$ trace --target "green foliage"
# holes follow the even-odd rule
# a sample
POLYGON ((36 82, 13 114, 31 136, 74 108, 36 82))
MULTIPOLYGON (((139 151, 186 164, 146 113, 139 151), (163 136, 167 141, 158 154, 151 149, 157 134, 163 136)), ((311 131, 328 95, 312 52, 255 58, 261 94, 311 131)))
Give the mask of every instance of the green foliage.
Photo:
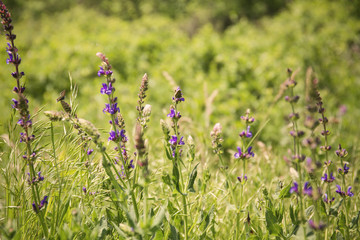
MULTIPOLYGON (((26 90, 35 124, 33 128, 38 138, 34 144, 40 156, 36 161, 35 171, 41 171, 47 179, 39 186, 40 192, 51 196, 47 208, 42 210, 49 228, 49 235, 55 239, 184 239, 184 225, 190 239, 279 239, 313 235, 317 238, 346 239, 359 237, 358 227, 360 212, 350 211, 358 208, 359 178, 357 120, 360 116, 360 110, 355 103, 360 97, 360 67, 360 20, 357 15, 358 0, 346 4, 342 1, 255 1, 159 1, 109 1, 30 1, 17 0, 9 2, 9 8, 16 8, 13 15, 22 14, 14 20, 17 45, 22 59, 21 69, 26 73, 26 90), (334 149, 339 142, 348 147, 351 170, 348 179, 353 185, 354 196, 351 201, 337 197, 332 205, 325 204, 319 195, 317 200, 304 195, 302 199, 289 192, 299 172, 282 160, 293 143, 284 122, 289 106, 284 103, 280 85, 286 78, 286 68, 300 69, 297 78, 301 105, 295 110, 303 113, 306 69, 310 66, 314 69, 330 121, 329 126, 333 134, 329 140, 334 149), (115 153, 112 145, 107 142, 109 126, 107 116, 102 113, 105 101, 99 92, 101 81, 96 75, 99 63, 95 53, 104 52, 111 62, 116 80, 114 84, 131 145, 137 116, 136 105, 141 76, 146 72, 151 76, 147 102, 152 105, 152 116, 145 134, 150 174, 144 176, 139 168, 129 179, 123 179, 114 161, 115 153), (197 146, 188 144, 179 161, 175 162, 169 145, 162 135, 158 120, 166 118, 173 88, 181 86, 187 100, 181 106, 182 117, 178 127, 184 136, 192 135, 197 146), (238 119, 248 108, 253 111, 256 121, 251 127, 256 138, 253 143, 256 157, 243 164, 232 157, 240 141, 236 136, 245 125, 238 119), (63 89, 70 91, 69 76, 79 89, 78 97, 69 99, 79 118, 78 126, 67 117, 58 122, 49 122, 42 110, 58 110, 62 107, 55 100, 63 89), (211 154, 210 126, 219 121, 223 127, 224 164, 211 154), (327 232, 311 230, 307 223, 309 219, 326 219, 327 232), (92 137, 94 154, 87 156, 81 136, 85 133, 92 137), (245 169, 250 180, 239 183, 237 179, 245 169), (349 111, 344 115, 337 110, 343 104, 349 111), (78 134, 77 127, 82 129, 83 133, 78 134)), ((41 238, 44 234, 38 227, 38 219, 32 208, 31 190, 27 183, 27 167, 21 157, 25 149, 19 142, 19 129, 16 112, 10 108, 14 82, 9 74, 13 69, 5 64, 6 52, 2 51, 0 56, 4 64, 0 64, 0 86, 3 90, 0 103, 3 113, 0 117, 0 148, 1 186, 4 191, 0 191, 0 235, 5 239, 41 238)), ((309 176, 312 186, 325 188, 325 183, 320 183, 319 169, 316 174, 309 176)), ((323 163, 325 155, 316 149, 317 162, 323 163)), ((330 159, 334 162, 339 161, 331 154, 330 159)), ((298 125, 304 124, 302 114, 298 125)), ((2 37, 1 45, 5 47, 6 43, 2 37)), ((335 180, 342 185, 340 176, 335 180)), ((320 135, 320 130, 316 129, 314 133, 320 135)), ((330 170, 336 172, 337 165, 330 170)))

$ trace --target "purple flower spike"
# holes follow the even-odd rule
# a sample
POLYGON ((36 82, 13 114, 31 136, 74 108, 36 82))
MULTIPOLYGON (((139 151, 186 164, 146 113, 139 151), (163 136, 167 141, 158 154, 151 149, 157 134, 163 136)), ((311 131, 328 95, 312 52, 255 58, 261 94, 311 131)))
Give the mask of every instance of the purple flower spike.
POLYGON ((83 187, 82 189, 85 195, 87 192, 87 191, 86 187, 83 187))
POLYGON ((114 89, 112 86, 111 81, 108 86, 106 83, 102 83, 103 88, 102 86, 100 93, 101 91, 101 94, 106 94, 108 95, 112 94, 112 93, 114 89))
POLYGON ((305 182, 304 186, 303 193, 311 197, 312 195, 312 187, 311 187, 309 182, 305 182))
POLYGON ((296 193, 298 194, 299 193, 298 190, 298 184, 295 180, 293 183, 294 185, 295 186, 291 187, 289 193, 290 191, 290 194, 295 192, 296 193))

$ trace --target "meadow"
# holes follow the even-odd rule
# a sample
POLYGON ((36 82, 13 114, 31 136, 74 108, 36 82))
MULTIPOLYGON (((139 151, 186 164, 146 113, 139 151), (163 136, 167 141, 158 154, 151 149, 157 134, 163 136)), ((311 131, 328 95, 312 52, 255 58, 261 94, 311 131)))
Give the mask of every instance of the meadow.
POLYGON ((269 1, 209 1, 205 0, 183 1, 92 1, 15 0, 0 2, 0 11, 3 29, 1 37, 0 66, 1 109, 0 122, 0 239, 359 239, 360 183, 359 141, 360 55, 360 2, 320 0, 269 1))

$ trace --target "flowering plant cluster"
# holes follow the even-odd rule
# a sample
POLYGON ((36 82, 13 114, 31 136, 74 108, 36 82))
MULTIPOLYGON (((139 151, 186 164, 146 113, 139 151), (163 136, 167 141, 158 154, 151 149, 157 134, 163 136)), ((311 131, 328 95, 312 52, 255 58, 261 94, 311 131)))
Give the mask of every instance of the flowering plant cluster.
MULTIPOLYGON (((12 176, 2 169, 5 179, 5 201, 0 201, 4 206, 5 217, 0 217, 0 236, 6 239, 162 239, 229 239, 289 239, 313 236, 317 239, 357 239, 360 215, 357 211, 358 204, 357 171, 355 160, 340 143, 334 152, 334 141, 330 139, 332 122, 325 115, 325 106, 318 90, 318 80, 313 78, 309 70, 305 82, 305 115, 299 110, 303 99, 294 93, 298 82, 294 79, 297 74, 288 68, 288 77, 283 85, 286 90, 285 100, 292 110, 286 117, 290 137, 288 167, 284 170, 274 154, 282 148, 275 149, 263 143, 262 130, 269 120, 260 127, 261 113, 254 118, 248 108, 240 118, 241 128, 237 134, 232 134, 230 124, 217 122, 207 134, 188 135, 193 116, 186 111, 190 97, 185 97, 184 88, 176 87, 170 99, 171 104, 163 115, 167 120, 159 120, 164 137, 156 139, 156 134, 148 136, 149 132, 152 106, 146 103, 149 87, 149 76, 145 73, 141 79, 136 108, 135 117, 125 125, 124 104, 116 96, 119 83, 115 79, 116 72, 104 53, 99 52, 95 55, 102 60, 96 75, 104 81, 98 83, 98 93, 106 102, 97 112, 110 118, 105 122, 108 129, 99 129, 88 120, 78 117, 77 107, 74 101, 77 91, 70 82, 71 98, 67 103, 65 89, 56 100, 62 107, 62 111, 44 111, 50 121, 36 120, 36 114, 30 114, 24 79, 25 73, 20 71, 21 58, 16 45, 11 16, 5 5, 0 0, 0 13, 7 42, 7 63, 15 68, 10 77, 16 81, 11 107, 16 118, 13 126, 9 124, 9 135, 0 137, 11 147, 7 169, 11 169, 12 176), (236 141, 229 140, 229 135, 239 135, 236 141)), ((210 106, 215 95, 206 100, 206 129, 217 114, 211 115, 210 106)), ((0 159, 7 154, 1 152, 0 159)))

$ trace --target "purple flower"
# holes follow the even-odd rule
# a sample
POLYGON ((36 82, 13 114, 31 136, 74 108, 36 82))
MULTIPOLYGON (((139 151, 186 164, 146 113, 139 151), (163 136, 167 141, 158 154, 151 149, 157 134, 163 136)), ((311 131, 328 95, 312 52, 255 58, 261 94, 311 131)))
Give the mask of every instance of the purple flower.
POLYGON ((254 153, 250 150, 252 150, 252 146, 250 146, 249 148, 248 146, 247 152, 247 156, 245 157, 249 158, 251 157, 249 156, 254 157, 254 153))
POLYGON ((251 158, 249 157, 254 157, 254 153, 252 151, 252 146, 248 147, 248 148, 246 153, 243 153, 240 147, 237 147, 237 151, 238 150, 234 155, 235 158, 237 159, 241 158, 239 159, 251 158))
POLYGON ((304 186, 303 193, 311 197, 312 195, 312 187, 311 187, 309 182, 305 182, 304 186))
POLYGON ((126 135, 125 134, 126 131, 123 129, 121 129, 120 134, 120 135, 122 142, 127 142, 128 139, 126 135))
POLYGON ((100 66, 100 69, 97 74, 100 78, 100 76, 105 74, 105 72, 103 68, 103 67, 100 66))
POLYGON ((115 133, 115 131, 111 131, 109 132, 110 138, 109 136, 108 141, 112 141, 117 142, 118 138, 119 140, 120 133, 117 129, 115 133))
POLYGON ((43 206, 44 208, 45 204, 48 204, 48 200, 47 202, 48 196, 44 196, 44 197, 41 201, 39 205, 40 206, 36 206, 35 202, 32 203, 33 211, 34 209, 35 213, 38 213, 38 209, 39 211, 43 206))
POLYGON ((87 192, 87 191, 86 187, 83 187, 82 189, 85 195, 87 192))
POLYGON ((298 184, 295 180, 293 183, 295 185, 291 187, 289 193, 290 191, 290 194, 295 192, 296 193, 298 194, 299 193, 298 190, 298 184))
POLYGON ((348 188, 346 193, 342 191, 340 185, 336 185, 337 188, 336 193, 337 193, 341 196, 343 197, 347 196, 351 197, 355 195, 351 192, 352 187, 350 185, 348 188))
POLYGON ((112 86, 111 81, 108 86, 106 83, 102 83, 102 86, 104 87, 102 87, 100 92, 102 93, 100 94, 105 94, 109 95, 113 92, 114 88, 112 86))
POLYGON ((347 192, 347 196, 351 197, 355 195, 351 192, 352 187, 350 186, 349 185, 347 192))
POLYGON ((14 102, 14 105, 12 105, 12 108, 16 108, 15 109, 19 107, 19 102, 15 99, 13 97, 12 101, 14 102))
POLYGON ((184 97, 182 96, 182 92, 179 86, 175 91, 174 97, 172 98, 175 103, 182 102, 180 101, 185 101, 184 97))
POLYGON ((326 194, 325 193, 323 199, 325 203, 330 204, 333 202, 335 198, 334 197, 330 200, 329 198, 328 200, 328 195, 326 194))
POLYGON ((321 177, 321 180, 329 183, 333 182, 335 180, 335 176, 334 178, 333 173, 330 173, 330 177, 328 179, 328 175, 325 173, 323 177, 321 177))
POLYGON ((113 103, 115 104, 105 104, 106 107, 103 110, 104 113, 107 112, 111 114, 116 114, 114 113, 120 112, 120 110, 118 106, 117 107, 117 103, 113 103))
POLYGON ((18 87, 14 87, 13 90, 13 92, 18 93, 23 93, 25 91, 25 87, 20 87, 20 91, 18 87))
POLYGON ((44 196, 43 200, 41 200, 39 207, 40 210, 45 204, 48 204, 48 200, 47 202, 48 196, 44 196))
POLYGON ((87 155, 91 155, 92 154, 94 150, 92 149, 88 149, 87 154, 87 155))
POLYGON ((7 64, 13 63, 14 61, 13 54, 10 52, 8 52, 9 57, 6 61, 7 64))
POLYGON ((338 157, 343 158, 345 158, 348 154, 347 150, 342 148, 340 143, 338 149, 338 150, 335 151, 335 153, 338 157))
POLYGON ((314 230, 322 230, 326 227, 326 223, 325 225, 324 223, 320 221, 319 224, 316 224, 313 220, 309 220, 308 222, 310 227, 314 230))
POLYGON ((248 179, 245 173, 245 175, 241 174, 243 175, 237 177, 238 181, 241 183, 242 182, 246 182, 248 179))
POLYGON ((167 116, 171 118, 175 118, 180 119, 181 117, 181 116, 180 112, 177 112, 176 114, 175 109, 171 108, 170 111, 170 112, 167 116))
POLYGON ((347 174, 349 170, 349 166, 348 168, 347 163, 345 163, 344 166, 344 174, 347 174))
POLYGON ((241 148, 239 147, 237 147, 238 152, 235 153, 234 156, 236 159, 241 158, 242 158, 243 154, 241 148))
POLYGON ((241 137, 251 138, 253 136, 251 131, 250 130, 250 125, 248 126, 246 131, 242 131, 239 135, 241 137))
POLYGON ((131 169, 131 168, 134 169, 135 165, 134 167, 133 161, 132 159, 129 163, 128 168, 131 169))
POLYGON ((183 140, 183 137, 180 138, 178 142, 178 137, 175 135, 173 135, 169 141, 170 144, 174 146, 179 145, 183 145, 185 144, 183 140))
POLYGON ((45 179, 43 178, 45 177, 41 176, 41 172, 42 171, 38 172, 38 181, 42 181, 45 179))
POLYGON ((33 202, 32 205, 32 207, 35 213, 39 212, 38 211, 37 207, 36 206, 35 202, 33 202))

